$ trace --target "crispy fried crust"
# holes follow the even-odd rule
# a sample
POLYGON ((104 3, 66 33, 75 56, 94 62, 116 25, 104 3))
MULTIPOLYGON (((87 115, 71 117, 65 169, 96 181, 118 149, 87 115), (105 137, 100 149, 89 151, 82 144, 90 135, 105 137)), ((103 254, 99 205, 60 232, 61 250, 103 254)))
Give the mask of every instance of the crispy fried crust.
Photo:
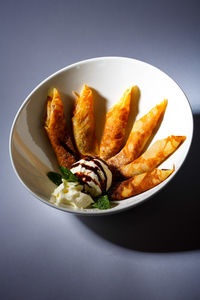
POLYGON ((112 192, 110 198, 112 200, 121 200, 137 195, 154 187, 163 181, 169 176, 173 173, 174 170, 169 170, 153 169, 151 172, 143 173, 127 180, 120 183, 112 192))
POLYGON ((134 123, 133 127, 126 144, 118 154, 111 158, 107 161, 108 164, 113 167, 118 168, 127 164, 131 162, 137 158, 141 153, 152 134, 154 129, 158 126, 159 122, 162 118, 164 114, 167 104, 167 100, 163 100, 160 104, 151 109, 148 113, 134 123))
POLYGON ((93 98, 93 94, 91 89, 86 85, 85 84, 81 92, 80 96, 76 94, 77 98, 75 104, 72 121, 74 137, 77 148, 79 152, 82 156, 89 155, 98 155, 99 150, 98 149, 98 145, 97 140, 95 134, 95 122, 94 117, 93 98))
POLYGON ((124 176, 127 177, 132 177, 139 174, 146 172, 147 172, 158 166, 168 157, 185 141, 186 137, 184 136, 174 136, 172 135, 163 140, 159 140, 152 144, 152 146, 145 152, 139 157, 131 163, 119 168, 120 173, 124 176))
POLYGON ((128 88, 124 93, 120 100, 111 109, 106 115, 106 119, 104 131, 102 139, 100 146, 100 157, 105 160, 109 159, 111 157, 120 151, 124 141, 126 127, 130 110, 131 94, 132 88, 128 88))
POLYGON ((72 164, 76 162, 76 153, 70 136, 67 131, 66 120, 64 115, 64 111, 63 104, 57 89, 54 88, 50 94, 47 99, 47 113, 45 125, 44 127, 48 135, 49 139, 57 157, 58 162, 60 166, 65 166, 66 168, 70 168, 72 164))

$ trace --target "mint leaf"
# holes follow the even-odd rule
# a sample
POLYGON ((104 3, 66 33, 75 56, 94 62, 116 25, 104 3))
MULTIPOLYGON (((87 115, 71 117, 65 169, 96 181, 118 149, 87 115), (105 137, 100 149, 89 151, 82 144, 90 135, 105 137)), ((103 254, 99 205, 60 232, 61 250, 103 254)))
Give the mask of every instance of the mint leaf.
POLYGON ((110 203, 109 199, 107 195, 103 195, 103 196, 98 197, 94 199, 95 201, 96 202, 92 204, 92 207, 97 208, 102 210, 107 209, 111 207, 110 204, 110 203))
POLYGON ((69 170, 63 166, 62 167, 61 165, 60 170, 62 174, 62 178, 69 182, 78 182, 78 178, 69 170))
POLYGON ((62 183, 62 176, 60 174, 53 172, 48 172, 47 175, 50 180, 58 186, 62 183))
POLYGON ((63 175, 53 172, 48 172, 47 175, 50 180, 54 183, 59 186, 62 182, 62 178, 69 182, 78 182, 78 178, 69 170, 63 166, 62 167, 61 165, 60 170, 62 174, 63 175))

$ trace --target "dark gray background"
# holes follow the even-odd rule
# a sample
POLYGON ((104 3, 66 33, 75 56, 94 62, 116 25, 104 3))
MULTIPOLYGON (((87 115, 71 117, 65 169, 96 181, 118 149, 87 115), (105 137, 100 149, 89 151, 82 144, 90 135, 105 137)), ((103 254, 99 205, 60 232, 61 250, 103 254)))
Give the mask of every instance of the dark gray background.
POLYGON ((0 14, 0 32, 1 36, 0 57, 0 101, 1 105, 0 128, 1 132, 0 225, 0 299, 49 299, 140 299, 144 300, 169 299, 200 299, 200 229, 199 169, 200 123, 199 83, 200 77, 200 32, 199 1, 77 1, 8 1, 1 1, 0 14), (182 87, 189 99, 194 113, 195 129, 192 147, 184 166, 170 185, 156 196, 145 203, 129 211, 108 217, 79 217, 56 210, 40 202, 27 192, 17 178, 11 166, 8 150, 9 131, 14 117, 21 103, 36 85, 52 73, 67 65, 86 58, 110 55, 132 57, 152 64, 169 74, 182 87))

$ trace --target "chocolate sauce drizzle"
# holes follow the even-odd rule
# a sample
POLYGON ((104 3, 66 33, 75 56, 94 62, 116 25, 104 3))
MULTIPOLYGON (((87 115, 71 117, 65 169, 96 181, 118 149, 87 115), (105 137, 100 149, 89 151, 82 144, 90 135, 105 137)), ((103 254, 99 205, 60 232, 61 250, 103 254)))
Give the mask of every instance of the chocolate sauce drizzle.
MULTIPOLYGON (((107 165, 103 160, 95 158, 95 157, 88 156, 83 158, 86 161, 93 161, 96 165, 95 167, 87 165, 84 163, 78 162, 73 164, 71 168, 72 168, 76 167, 80 165, 86 169, 91 171, 95 173, 97 176, 100 183, 100 186, 99 186, 103 194, 106 192, 107 184, 107 175, 103 167, 99 161, 97 160, 100 160, 107 165), (104 180, 100 175, 99 170, 101 170, 104 175, 104 180)), ((83 182, 88 185, 87 182, 93 181, 96 185, 99 185, 97 181, 96 183, 96 180, 85 174, 81 172, 77 173, 76 172, 76 176, 83 182)))

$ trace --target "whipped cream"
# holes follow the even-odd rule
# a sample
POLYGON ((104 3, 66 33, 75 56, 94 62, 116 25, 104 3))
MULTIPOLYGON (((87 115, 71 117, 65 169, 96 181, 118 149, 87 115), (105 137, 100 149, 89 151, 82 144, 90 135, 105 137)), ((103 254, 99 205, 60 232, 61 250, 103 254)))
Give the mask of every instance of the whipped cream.
POLYGON ((83 188, 83 186, 75 182, 69 182, 64 179, 62 179, 62 184, 59 185, 54 191, 50 200, 50 202, 58 206, 63 206, 68 205, 72 206, 76 208, 85 208, 89 206, 90 204, 94 202, 91 196, 87 194, 82 192, 83 188))

